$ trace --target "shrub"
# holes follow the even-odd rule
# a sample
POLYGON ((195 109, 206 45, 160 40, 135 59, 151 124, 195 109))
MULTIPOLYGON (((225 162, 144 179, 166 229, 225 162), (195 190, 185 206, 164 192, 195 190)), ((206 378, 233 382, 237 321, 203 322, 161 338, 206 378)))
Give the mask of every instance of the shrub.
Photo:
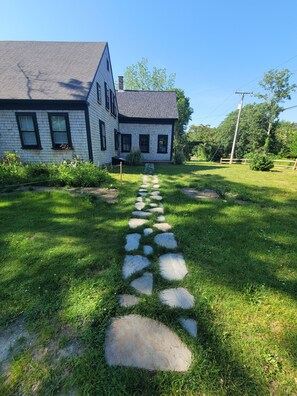
POLYGON ((130 153, 126 156, 126 160, 128 161, 130 165, 140 165, 143 161, 143 157, 140 150, 138 149, 132 149, 130 153))
POLYGON ((102 169, 91 163, 75 159, 74 161, 68 162, 64 161, 64 162, 57 166, 55 171, 52 175, 52 184, 57 185, 65 186, 82 187, 93 187, 98 186, 108 178, 108 174, 106 169, 102 169))
POLYGON ((183 164, 186 160, 186 158, 183 152, 178 150, 176 151, 175 152, 173 156, 173 160, 174 164, 179 165, 179 164, 183 164))
POLYGON ((27 165, 27 171, 28 177, 42 179, 48 179, 50 175, 51 171, 50 166, 46 164, 42 163, 34 163, 36 164, 31 164, 27 165))
POLYGON ((261 171, 267 171, 271 170, 274 166, 272 157, 266 154, 256 153, 250 156, 250 164, 249 162, 250 167, 252 170, 261 171))

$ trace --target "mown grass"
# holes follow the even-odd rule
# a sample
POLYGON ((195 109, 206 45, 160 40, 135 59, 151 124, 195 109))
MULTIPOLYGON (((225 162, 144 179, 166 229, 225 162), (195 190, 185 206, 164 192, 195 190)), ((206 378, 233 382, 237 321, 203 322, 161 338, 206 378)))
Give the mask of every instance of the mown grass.
MULTIPOLYGON (((243 166, 224 166, 191 162, 183 166, 157 166, 164 203, 166 218, 171 225, 187 263, 189 274, 183 282, 173 284, 187 287, 196 299, 195 307, 187 314, 198 321, 198 337, 195 341, 179 326, 178 319, 182 312, 161 306, 156 293, 151 297, 143 296, 140 305, 126 310, 118 307, 117 294, 131 291, 128 281, 121 280, 121 271, 124 255, 125 234, 129 232, 127 224, 141 179, 142 167, 125 168, 124 182, 117 204, 94 203, 80 197, 73 197, 65 192, 29 192, 0 197, 1 225, 0 252, 0 329, 10 326, 21 317, 34 340, 30 344, 24 342, 12 353, 9 369, 1 376, 0 394, 66 394, 70 392, 88 395, 218 395, 280 395, 297 393, 297 339, 296 316, 297 309, 296 186, 297 173, 290 171, 262 173, 254 172, 243 166), (155 318, 173 328, 193 353, 193 364, 187 373, 150 373, 143 370, 106 367, 103 349, 105 331, 111 317, 131 312, 155 318), (182 187, 210 188, 219 192, 221 199, 213 201, 196 201, 182 194, 182 187), (59 358, 59 352, 71 344, 75 346, 76 353, 59 358), (247 205, 238 205, 236 199, 249 201, 247 205)), ((169 286, 158 274, 157 257, 160 249, 151 260, 155 276, 154 292, 169 286)), ((150 236, 142 239, 143 244, 152 241, 150 236)))

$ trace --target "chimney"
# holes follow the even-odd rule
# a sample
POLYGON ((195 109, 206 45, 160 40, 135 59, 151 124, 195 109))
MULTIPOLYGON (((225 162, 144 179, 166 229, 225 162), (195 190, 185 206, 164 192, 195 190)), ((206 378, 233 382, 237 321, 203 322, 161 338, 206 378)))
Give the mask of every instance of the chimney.
POLYGON ((123 76, 118 76, 118 87, 119 91, 123 91, 124 89, 124 81, 123 76))

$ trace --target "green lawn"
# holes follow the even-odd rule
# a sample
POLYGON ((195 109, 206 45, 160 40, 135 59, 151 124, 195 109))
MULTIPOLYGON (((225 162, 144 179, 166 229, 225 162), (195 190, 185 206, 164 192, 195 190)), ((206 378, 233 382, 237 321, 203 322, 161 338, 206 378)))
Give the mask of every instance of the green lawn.
MULTIPOLYGON (((72 196, 65 192, 24 192, 0 197, 0 334, 6 328, 23 319, 31 342, 24 337, 10 353, 10 363, 0 377, 0 395, 26 394, 54 395, 58 394, 113 395, 297 395, 297 251, 296 247, 297 219, 297 173, 290 170, 265 173, 252 172, 245 166, 224 166, 192 162, 182 166, 159 165, 156 169, 160 179, 166 218, 171 225, 187 263, 189 274, 181 284, 189 289, 196 299, 195 307, 188 314, 198 322, 198 339, 192 339, 178 325, 176 311, 160 306, 156 295, 143 297, 139 306, 125 310, 118 305, 117 294, 129 291, 129 282, 121 280, 121 271, 124 255, 125 234, 129 231, 127 224, 141 179, 142 166, 126 168, 118 204, 93 203, 86 198, 72 196), (152 317, 170 326, 190 348, 194 357, 190 371, 184 374, 166 373, 154 373, 128 368, 112 368, 105 365, 103 349, 105 331, 111 317, 133 312, 152 317), (184 187, 210 188, 219 192, 221 199, 213 201, 196 201, 183 195, 180 190, 184 187), (246 200, 248 205, 239 205, 235 199, 246 200)), ((154 283, 156 292, 168 285, 157 275, 154 283)), ((157 254, 153 259, 153 268, 157 270, 157 254)))

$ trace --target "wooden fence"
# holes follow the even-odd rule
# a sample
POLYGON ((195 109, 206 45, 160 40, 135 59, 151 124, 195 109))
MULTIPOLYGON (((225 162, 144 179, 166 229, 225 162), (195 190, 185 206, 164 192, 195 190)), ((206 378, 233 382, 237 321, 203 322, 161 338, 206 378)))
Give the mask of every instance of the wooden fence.
MULTIPOLYGON (((280 168, 290 168, 294 170, 297 170, 297 159, 294 159, 290 160, 273 160, 274 166, 280 168)), ((232 164, 241 164, 245 165, 249 163, 250 161, 250 159, 246 158, 234 158, 232 162, 232 164)), ((220 164, 230 164, 230 159, 228 158, 221 158, 220 160, 220 164)))

